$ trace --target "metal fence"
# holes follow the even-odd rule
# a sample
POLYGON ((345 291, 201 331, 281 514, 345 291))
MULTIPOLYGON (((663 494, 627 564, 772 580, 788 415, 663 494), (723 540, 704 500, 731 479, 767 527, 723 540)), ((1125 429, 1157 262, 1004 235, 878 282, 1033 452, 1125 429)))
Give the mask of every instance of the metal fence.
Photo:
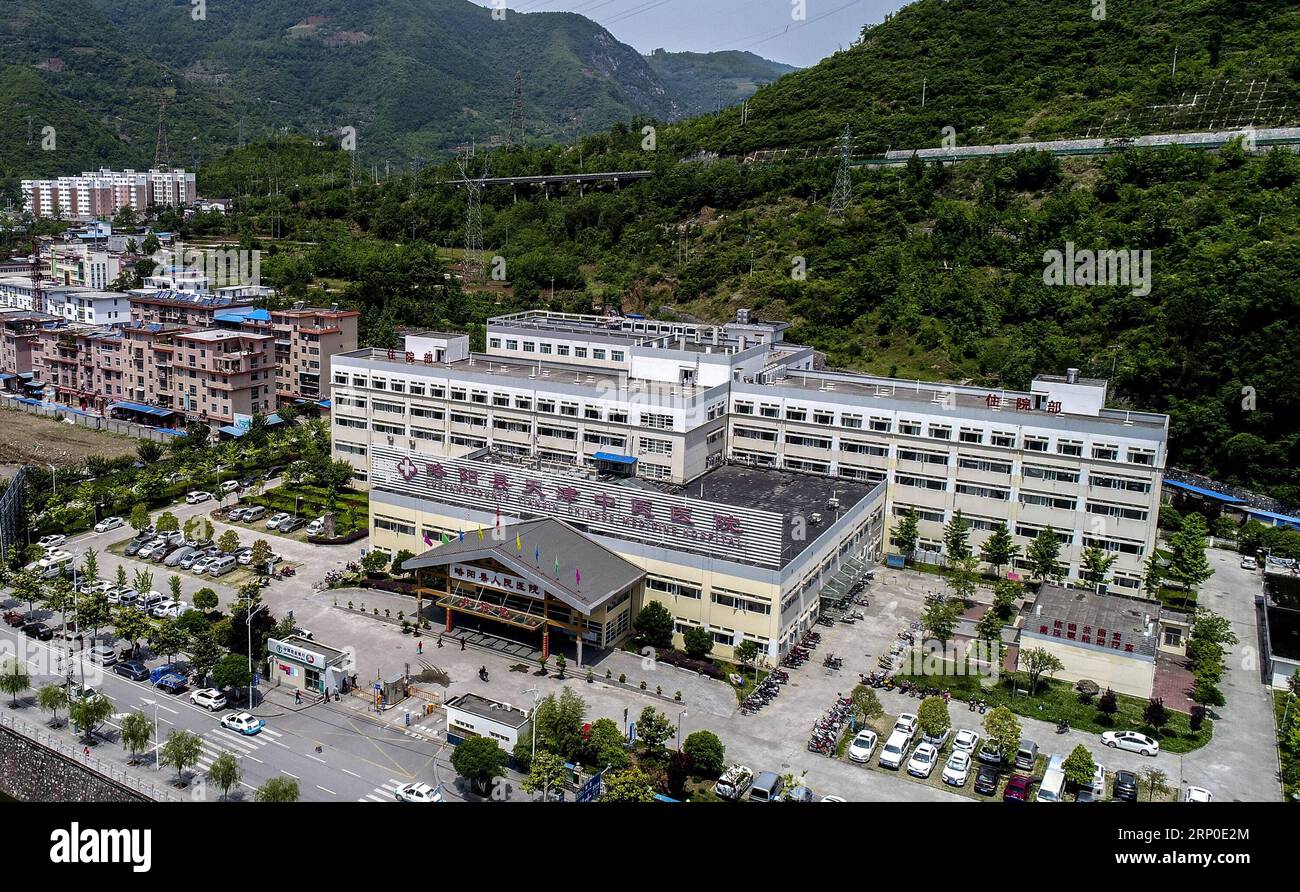
POLYGON ((0 496, 0 560, 8 561, 10 547, 21 547, 26 526, 26 512, 25 493, 26 477, 29 471, 28 466, 20 466, 0 496))
POLYGON ((0 712, 0 728, 6 728, 62 758, 100 777, 107 782, 154 801, 180 802, 189 800, 171 791, 157 787, 126 767, 113 764, 97 757, 93 751, 87 757, 84 747, 69 740, 67 736, 28 722, 12 713, 0 712))
POLYGON ((0 407, 26 412, 26 413, 65 422, 69 421, 85 428, 137 438, 166 442, 176 435, 165 432, 157 428, 83 412, 67 407, 35 402, 24 402, 19 398, 11 396, 0 396, 0 407))

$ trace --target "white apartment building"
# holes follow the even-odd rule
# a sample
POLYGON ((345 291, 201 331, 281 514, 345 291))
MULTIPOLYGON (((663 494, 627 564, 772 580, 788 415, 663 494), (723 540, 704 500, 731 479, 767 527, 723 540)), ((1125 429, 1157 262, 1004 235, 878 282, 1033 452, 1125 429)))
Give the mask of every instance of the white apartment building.
POLYGON ((142 214, 150 205, 171 206, 191 204, 197 199, 196 175, 178 168, 169 170, 153 170, 138 172, 134 170, 112 171, 107 169, 83 172, 79 175, 37 180, 22 180, 20 186, 28 208, 37 217, 59 217, 71 221, 82 221, 115 216, 122 208, 129 206, 142 214))
POLYGON ((665 484, 686 485, 726 462, 885 486, 885 510, 892 526, 906 511, 916 511, 921 533, 917 559, 942 560, 942 528, 959 510, 971 527, 975 550, 992 529, 1005 524, 1023 550, 1049 525, 1062 541, 1061 563, 1077 579, 1084 548, 1095 545, 1117 555, 1112 584, 1134 591, 1154 542, 1168 431, 1168 416, 1106 408, 1107 382, 1077 376, 1040 376, 1025 393, 814 370, 812 348, 785 343, 783 323, 757 323, 742 310, 736 321, 719 327, 639 319, 530 312, 490 319, 485 354, 470 353, 468 336, 434 333, 408 338, 405 351, 361 350, 332 357, 334 456, 352 462, 362 482, 370 475, 372 450, 454 458, 488 447, 497 454, 571 465, 614 478, 631 475, 665 484))
POLYGON ((130 304, 128 296, 121 293, 45 282, 41 282, 39 306, 32 280, 29 276, 0 277, 0 308, 23 310, 50 314, 63 320, 94 325, 119 325, 130 321, 130 304))

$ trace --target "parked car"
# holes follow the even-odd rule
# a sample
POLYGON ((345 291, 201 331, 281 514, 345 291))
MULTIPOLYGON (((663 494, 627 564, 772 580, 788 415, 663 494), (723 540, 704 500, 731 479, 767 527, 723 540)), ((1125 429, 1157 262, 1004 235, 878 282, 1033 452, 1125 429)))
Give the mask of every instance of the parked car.
POLYGON ((903 762, 910 744, 910 735, 903 731, 895 729, 891 734, 882 748, 878 761, 879 765, 883 767, 897 769, 903 762))
POLYGON ((1132 731, 1108 731, 1101 734, 1101 742, 1110 748, 1117 748, 1138 753, 1144 756, 1156 756, 1159 751, 1159 745, 1157 741, 1141 733, 1132 731))
POLYGON ((254 505, 248 507, 245 511, 243 517, 244 521, 250 523, 254 522, 264 517, 267 512, 266 506, 258 505, 254 505))
POLYGON ((299 517, 292 517, 281 521, 277 528, 280 533, 285 534, 293 532, 303 527, 305 523, 304 519, 299 517))
POLYGON ((1090 788, 1086 787, 1080 790, 1080 794, 1089 793, 1093 800, 1099 801, 1105 797, 1106 783, 1106 769, 1104 765, 1097 764, 1094 773, 1090 788))
POLYGON ((246 735, 253 735, 259 733, 265 725, 265 721, 246 712, 228 714, 221 719, 221 726, 246 735))
POLYGON ((167 546, 163 539, 154 539, 146 544, 138 550, 136 556, 142 560, 147 560, 151 558, 156 550, 163 549, 167 546))
POLYGON ((149 670, 143 662, 138 660, 129 660, 120 662, 113 666, 113 671, 118 674, 135 681, 143 681, 149 679, 149 670))
POLYGON ((400 785, 395 792, 395 799, 404 802, 442 802, 441 787, 435 788, 426 783, 420 782, 414 782, 400 785))
POLYGON ((113 530, 121 527, 125 525, 125 519, 119 516, 109 516, 99 521, 94 527, 95 533, 101 533, 113 530))
POLYGON ((32 622, 24 625, 21 628, 25 636, 43 641, 49 641, 54 637, 54 633, 52 629, 43 622, 32 622))
POLYGON ((136 556, 139 552, 143 548, 153 540, 147 537, 141 537, 137 536, 128 543, 124 550, 125 556, 136 556))
POLYGON ((137 591, 131 588, 119 590, 117 603, 122 607, 127 607, 134 606, 139 599, 140 595, 137 591))
POLYGON ((197 504, 206 501, 211 500, 213 497, 211 493, 204 491, 192 491, 186 494, 185 500, 187 504, 197 504))
POLYGON ((181 557, 176 565, 182 569, 192 569, 194 564, 202 558, 207 556, 205 549, 193 548, 186 554, 181 557))
POLYGON ((107 667, 112 666, 118 662, 118 657, 114 648, 110 645, 101 644, 95 646, 90 649, 89 654, 91 660, 107 667))
POLYGON ((797 802, 811 802, 815 801, 815 795, 812 789, 806 786, 800 785, 789 790, 782 796, 782 801, 797 802))
POLYGON ((1241 560, 1240 565, 1242 569, 1253 571, 1258 570, 1259 566, 1256 558, 1252 556, 1244 556, 1241 560))
POLYGON ((153 608, 167 599, 161 592, 154 590, 145 593, 139 598, 133 606, 138 610, 145 613, 149 613, 153 608))
POLYGON ((184 676, 177 673, 168 673, 159 678, 154 682, 154 686, 160 690, 173 695, 178 695, 184 692, 188 686, 187 680, 184 676))
POLYGON ((190 703, 207 709, 212 712, 225 708, 227 704, 226 695, 220 690, 213 688, 206 688, 192 692, 189 697, 190 703))
POLYGON ((170 598, 164 598, 162 601, 154 604, 148 608, 149 615, 155 618, 163 618, 169 615, 169 611, 177 602, 170 598))
POLYGON ((1113 792, 1113 798, 1119 801, 1134 802, 1138 801, 1139 786, 1140 782, 1136 772, 1124 769, 1116 770, 1113 792))
POLYGON ((307 536, 318 536, 323 534, 325 527, 325 517, 320 517, 311 521, 307 526, 305 531, 307 536))
POLYGON ((951 735, 951 729, 945 729, 940 735, 931 735, 922 731, 922 740, 932 745, 938 749, 942 749, 947 742, 951 735))
POLYGON ((999 773, 996 767, 986 764, 980 766, 977 772, 974 787, 975 792, 982 795, 993 795, 996 791, 999 780, 999 773))
POLYGON ((1183 792, 1181 799, 1184 802, 1201 802, 1208 803, 1212 801, 1212 795, 1210 791, 1204 788, 1193 786, 1187 786, 1183 792))
POLYGON ((961 750, 955 750, 950 756, 943 770, 941 778, 945 784, 953 786, 964 786, 968 779, 972 761, 969 753, 961 750))
POLYGON ((240 487, 239 482, 231 480, 223 482, 220 487, 223 493, 229 493, 237 491, 240 487))
POLYGON ((713 787, 713 793, 723 799, 734 801, 738 801, 744 797, 753 783, 753 773, 748 767, 741 765, 731 765, 720 777, 713 787))
POLYGON ((1023 770, 1032 771, 1035 765, 1038 754, 1038 745, 1033 741, 1026 738, 1021 740, 1014 762, 1015 767, 1023 770))
POLYGON ((82 640, 85 636, 78 628, 75 619, 64 623, 58 634, 63 639, 70 642, 82 640))
POLYGON ((230 522, 241 522, 245 520, 245 515, 248 510, 247 506, 236 506, 227 512, 227 520, 230 522))
POLYGON ((980 763, 998 768, 1003 764, 1003 758, 1000 748, 995 740, 990 739, 986 739, 983 744, 979 747, 976 758, 980 763))
POLYGON ((40 538, 36 544, 47 551, 58 548, 66 542, 67 536, 60 534, 52 534, 40 538))
POLYGON ((290 518, 291 515, 284 512, 278 512, 267 519, 265 523, 265 528, 269 530, 276 530, 281 522, 290 518))
POLYGON ((878 736, 874 730, 864 729, 857 734, 850 746, 848 752, 849 759, 854 762, 865 763, 869 762, 878 742, 878 736))
POLYGON ((907 763, 907 771, 910 775, 928 779, 939 759, 939 751, 933 744, 922 742, 916 747, 907 763))
POLYGON ((177 618, 194 609, 192 605, 184 601, 176 602, 169 606, 165 612, 164 617, 177 618))
POLYGON ((779 775, 770 771, 763 771, 758 774, 750 788, 748 797, 749 801, 771 802, 779 801, 784 787, 784 783, 779 775))
POLYGON ((973 755, 976 751, 978 747, 980 739, 980 735, 975 731, 967 729, 961 729, 956 732, 953 742, 953 746, 954 750, 967 753, 969 755, 973 755))
POLYGON ((253 554, 253 549, 250 547, 241 549, 235 553, 235 556, 238 564, 242 566, 246 566, 251 562, 253 554))
POLYGON ((202 574, 206 573, 210 564, 217 559, 217 555, 203 555, 192 562, 189 568, 194 574, 202 574))
POLYGON ((235 558, 230 555, 223 555, 213 559, 207 566, 207 573, 213 576, 221 576, 235 569, 237 565, 235 558))
POLYGON ((170 567, 177 567, 182 565, 182 561, 189 555, 197 551, 194 547, 187 545, 176 549, 168 554, 164 562, 165 566, 170 567))
POLYGON ((1008 780, 1003 796, 1003 802, 1029 802, 1029 790, 1032 783, 1032 778, 1022 774, 1013 774, 1008 780))
POLYGON ((917 723, 917 715, 909 713, 901 713, 897 719, 894 727, 895 731, 900 731, 906 734, 910 738, 915 734, 917 723))
POLYGON ((154 549, 149 559, 152 563, 163 563, 173 553, 179 550, 182 546, 169 542, 165 542, 162 546, 154 549))
POLYGON ((3 613, 3 618, 6 624, 13 627, 20 627, 24 625, 29 621, 26 613, 16 610, 10 610, 3 613))
POLYGON ((1050 757, 1037 791, 1036 802, 1062 802, 1066 780, 1064 769, 1065 756, 1061 754, 1052 754, 1050 757))

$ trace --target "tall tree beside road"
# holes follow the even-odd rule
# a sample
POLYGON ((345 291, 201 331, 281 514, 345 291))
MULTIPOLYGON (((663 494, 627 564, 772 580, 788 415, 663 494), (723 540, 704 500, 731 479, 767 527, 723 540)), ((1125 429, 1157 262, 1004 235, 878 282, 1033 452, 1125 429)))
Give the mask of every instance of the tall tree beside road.
POLYGON ((540 750, 532 760, 528 774, 521 783, 522 790, 530 794, 543 793, 544 801, 549 798, 550 790, 561 789, 569 771, 565 767, 565 760, 557 754, 540 750))
POLYGON ((150 518, 148 508, 145 503, 137 503, 132 508, 128 520, 131 527, 138 532, 150 526, 150 518))
POLYGON ((83 558, 81 569, 81 578, 84 583, 93 583, 99 581, 99 565, 97 553, 94 548, 87 548, 83 558))
POLYGON ((92 742, 95 729, 113 714, 113 704, 107 696, 101 693, 85 697, 75 697, 69 702, 68 709, 70 719, 85 741, 92 742))
POLYGON ((300 790, 298 782, 291 778, 278 776, 268 779, 255 793, 255 799, 259 802, 277 802, 288 803, 297 802, 300 796, 300 790))
POLYGON ((1067 781, 1078 787, 1083 787, 1091 784, 1096 771, 1096 764, 1091 752, 1085 745, 1079 743, 1064 761, 1063 768, 1067 781))
POLYGON ((77 620, 80 630, 91 629, 92 642, 98 638, 99 629, 107 624, 110 620, 112 611, 106 595, 102 593, 87 595, 82 595, 77 602, 77 620))
POLYGON ((138 593, 142 596, 153 590, 154 574, 148 569, 140 568, 135 571, 133 578, 133 586, 138 593))
POLYGON ((5 661, 0 667, 0 692, 11 695, 11 708, 18 708, 17 696, 29 688, 30 684, 30 676, 27 672, 25 666, 17 660, 12 658, 5 661))
POLYGON ((696 776, 704 778, 717 778, 725 767, 725 746, 719 737, 711 731, 699 730, 687 735, 683 745, 683 751, 691 757, 693 769, 696 776))
POLYGON ((638 740, 643 746, 646 758, 659 760, 666 752, 666 744, 673 736, 676 729, 667 717, 650 706, 646 706, 637 718, 636 731, 638 740))
POLYGON ((461 776, 470 781, 474 789, 480 793, 486 793, 488 786, 495 777, 505 777, 509 756, 492 738, 479 737, 468 740, 456 747, 451 756, 452 767, 461 776))
POLYGON ((995 743, 1002 755, 1004 764, 1012 764, 1021 739, 1022 728, 1017 716, 1006 707, 1000 706, 989 711, 984 717, 983 724, 986 735, 995 743))
POLYGON ((58 725, 58 710, 65 707, 68 703, 67 691, 64 684, 45 684, 37 690, 37 704, 39 708, 52 714, 51 724, 58 725))
POLYGON ((564 757, 568 761, 574 761, 583 744, 582 730, 587 708, 583 698, 566 685, 558 695, 549 695, 538 703, 535 713, 539 746, 564 757))
POLYGON ((917 516, 914 510, 909 508, 898 521, 894 529, 892 539, 894 545, 899 549, 899 553, 907 560, 911 560, 915 552, 919 539, 919 529, 917 516))
POLYGON ((931 696, 925 698, 918 707, 917 714, 918 725, 926 736, 937 738, 941 736, 951 728, 951 718, 947 702, 940 696, 931 696))
POLYGON ((218 540, 217 545, 220 551, 224 554, 232 554, 240 549, 240 540, 238 532, 233 529, 227 529, 218 540))
POLYGON ((228 798, 229 790, 241 781, 241 771, 238 761, 230 751, 224 751, 212 762, 207 771, 207 778, 222 790, 221 798, 224 800, 228 798))
POLYGON ((122 745, 130 754, 129 762, 133 765, 138 761, 138 754, 150 745, 154 730, 154 723, 140 711, 133 711, 123 717, 120 724, 120 740, 122 745))
POLYGON ((598 801, 616 803, 649 803, 655 801, 655 791, 649 775, 637 768, 630 768, 620 772, 608 774, 604 777, 603 790, 598 801))
POLYGON ((604 716, 593 722, 589 736, 583 748, 583 762, 597 770, 608 768, 623 769, 628 763, 628 754, 625 746, 626 738, 615 721, 604 716))
POLYGON ((156 530, 159 533, 166 533, 175 532, 180 530, 180 524, 179 520, 175 514, 169 510, 162 512, 157 519, 156 530))
POLYGON ((672 614, 659 601, 651 601, 644 605, 633 622, 633 627, 643 643, 655 648, 668 649, 672 644, 674 621, 672 614))
POLYGON ((978 559, 969 554, 960 558, 950 560, 947 580, 954 597, 967 604, 973 603, 979 580, 978 565, 978 559))
POLYGON ((954 602, 933 598, 928 601, 922 616, 922 622, 932 638, 937 639, 945 648, 948 641, 952 639, 957 627, 961 612, 960 604, 954 602))
POLYGON ((1206 608, 1200 608, 1194 613, 1187 651, 1187 666, 1194 676, 1193 699, 1204 707, 1222 707, 1227 701, 1219 687, 1225 671, 1225 648, 1235 646, 1239 641, 1226 618, 1206 608))
POLYGON ((1021 547, 1015 543, 1007 524, 995 528, 981 546, 980 553, 983 560, 993 566, 996 575, 1001 576, 1002 567, 1011 564, 1021 551, 1021 547))
POLYGON ((1192 591, 1214 574, 1206 556, 1207 540, 1207 532, 1204 519, 1198 514, 1190 514, 1185 517, 1179 530, 1170 539, 1170 561, 1167 573, 1169 577, 1192 591))
POLYGON ((34 609, 34 604, 43 597, 43 582, 34 570, 24 569, 15 575, 11 584, 12 596, 18 600, 26 603, 29 612, 34 609))
POLYGON ((152 628, 145 614, 130 607, 119 607, 114 616, 113 627, 117 637, 130 643, 133 656, 138 653, 139 645, 139 640, 148 634, 152 628))
POLYGON ((185 782, 184 773, 186 768, 196 765, 202 754, 201 738, 192 732, 178 729, 171 732, 161 748, 159 759, 160 764, 175 768, 177 772, 177 786, 183 786, 185 782))

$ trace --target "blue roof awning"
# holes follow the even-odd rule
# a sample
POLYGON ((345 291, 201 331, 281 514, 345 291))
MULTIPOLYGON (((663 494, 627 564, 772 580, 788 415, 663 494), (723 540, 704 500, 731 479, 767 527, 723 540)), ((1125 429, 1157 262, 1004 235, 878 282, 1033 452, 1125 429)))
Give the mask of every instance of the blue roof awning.
POLYGON ((1273 526, 1281 525, 1285 525, 1300 529, 1300 517, 1293 516, 1265 510, 1261 509, 1247 507, 1242 510, 1247 514, 1253 517, 1260 518, 1269 521, 1273 526))
POLYGON ((332 399, 322 399, 317 404, 319 407, 328 409, 332 408, 332 399))
POLYGON ((219 432, 225 434, 236 437, 243 437, 248 431, 243 427, 235 425, 227 425, 219 428, 219 432))
POLYGON ((159 408, 140 403, 123 401, 111 403, 107 408, 109 412, 115 409, 123 409, 129 411, 150 415, 156 417, 165 417, 176 414, 173 410, 159 408))
POLYGON ((1232 495, 1215 491, 1207 488, 1184 482, 1166 479, 1163 484, 1176 488, 1191 492, 1201 496, 1211 498, 1229 503, 1238 503, 1244 500, 1232 495))
POLYGON ((8 380, 13 379, 19 376, 15 373, 9 373, 0 373, 0 380, 8 380))
POLYGON ((637 458, 630 456, 604 452, 598 452, 593 455, 594 460, 626 465, 631 465, 637 463, 637 458))
POLYGON ((187 432, 184 430, 179 430, 170 428, 158 427, 153 427, 152 429, 160 433, 176 436, 184 436, 187 432))

